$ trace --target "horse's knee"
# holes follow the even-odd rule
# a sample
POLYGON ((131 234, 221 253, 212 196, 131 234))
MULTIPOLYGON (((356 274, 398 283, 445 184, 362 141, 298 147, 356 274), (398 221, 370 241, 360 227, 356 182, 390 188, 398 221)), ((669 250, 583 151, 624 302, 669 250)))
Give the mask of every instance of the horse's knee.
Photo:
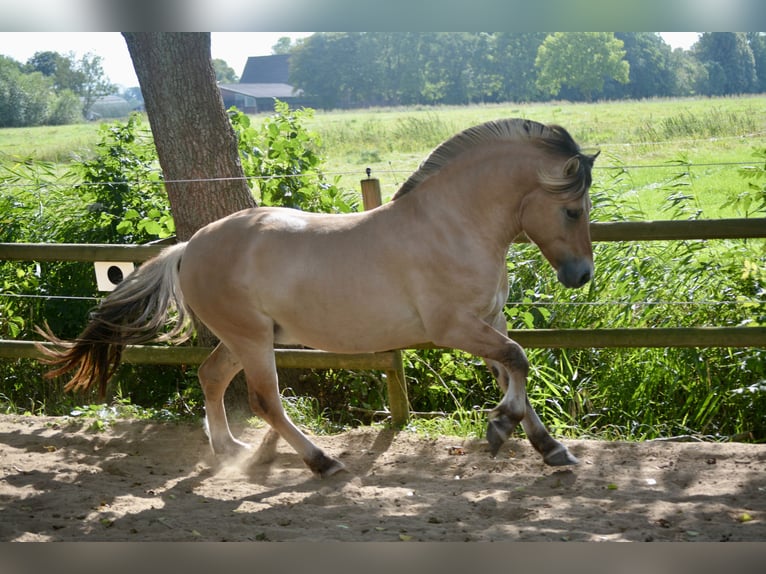
POLYGON ((526 378, 529 372, 529 363, 523 348, 517 343, 510 341, 507 346, 503 349, 501 361, 512 373, 518 373, 526 378))
POLYGON ((503 417, 507 418, 515 424, 523 420, 527 414, 526 403, 526 395, 519 395, 511 396, 507 393, 500 402, 490 413, 490 418, 503 417))

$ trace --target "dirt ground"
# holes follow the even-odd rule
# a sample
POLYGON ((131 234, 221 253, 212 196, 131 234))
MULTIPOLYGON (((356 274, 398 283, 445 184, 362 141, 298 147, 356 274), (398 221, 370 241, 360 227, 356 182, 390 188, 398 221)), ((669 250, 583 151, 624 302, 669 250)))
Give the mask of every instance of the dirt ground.
MULTIPOLYGON (((67 418, 0 416, 0 541, 516 541, 766 541, 766 445, 677 442, 613 443, 590 441, 565 441, 581 463, 566 470, 547 467, 522 437, 510 440, 495 460, 488 455, 486 443, 452 438, 428 439, 405 432, 365 428, 315 439, 327 452, 340 458, 350 471, 325 480, 315 478, 285 443, 280 443, 278 460, 267 466, 214 459, 200 424, 118 421, 102 432, 89 429, 87 422, 67 418)), ((266 431, 248 427, 234 429, 245 440, 256 442, 266 431)))

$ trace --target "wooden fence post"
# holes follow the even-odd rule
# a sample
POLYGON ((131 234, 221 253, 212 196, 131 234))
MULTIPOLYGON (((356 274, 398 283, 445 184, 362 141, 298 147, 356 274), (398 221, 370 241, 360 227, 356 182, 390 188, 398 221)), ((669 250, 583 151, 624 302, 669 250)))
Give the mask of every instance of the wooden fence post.
POLYGON ((382 199, 379 180, 374 178, 369 178, 361 180, 361 186, 364 211, 374 209, 382 204, 382 199))
MULTIPOLYGON (((392 426, 396 428, 403 428, 409 420, 409 410, 408 395, 401 351, 397 350, 394 357, 394 368, 385 371, 387 383, 387 393, 392 426)), ((364 210, 371 210, 383 204, 379 179, 369 178, 360 181, 362 192, 364 210)))

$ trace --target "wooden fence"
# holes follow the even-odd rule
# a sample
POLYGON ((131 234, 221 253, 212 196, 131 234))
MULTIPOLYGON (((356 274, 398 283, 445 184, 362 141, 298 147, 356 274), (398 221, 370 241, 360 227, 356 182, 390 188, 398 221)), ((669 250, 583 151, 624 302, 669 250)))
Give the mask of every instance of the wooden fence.
MULTIPOLYGON (((533 348, 691 347, 766 347, 766 327, 695 327, 681 328, 563 329, 537 329, 512 330, 508 334, 524 347, 533 348)), ((592 241, 635 241, 766 238, 766 219, 722 219, 714 220, 627 222, 591 223, 592 241)), ((279 368, 380 370, 386 373, 388 399, 392 422, 396 426, 403 426, 410 416, 401 350, 362 354, 338 354, 306 349, 276 349, 276 363, 279 368)), ((108 245, 0 243, 0 260, 35 261, 84 261, 142 262, 158 254, 163 245, 108 245)), ((146 345, 126 347, 123 360, 128 363, 165 364, 200 364, 212 349, 186 346, 176 347, 146 345)), ((34 342, 0 340, 0 358, 38 358, 39 354, 34 342)), ((380 189, 376 179, 362 180, 362 192, 366 210, 380 204, 380 189)), ((522 236, 517 242, 527 241, 522 236)))

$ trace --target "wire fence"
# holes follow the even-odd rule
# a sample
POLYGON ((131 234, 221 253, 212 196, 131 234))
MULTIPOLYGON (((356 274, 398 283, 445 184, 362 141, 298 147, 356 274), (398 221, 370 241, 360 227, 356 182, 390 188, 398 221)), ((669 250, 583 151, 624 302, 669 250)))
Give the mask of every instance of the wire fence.
MULTIPOLYGON (((306 177, 306 174, 290 174, 275 176, 262 176, 252 175, 243 177, 170 179, 162 179, 162 170, 158 169, 154 172, 158 179, 154 180, 117 180, 109 182, 95 182, 59 183, 50 181, 40 182, 40 187, 70 187, 74 185, 81 187, 113 185, 156 185, 232 181, 254 181, 306 177)), ((726 167, 745 167, 763 164, 762 160, 751 159, 738 161, 696 163, 674 159, 661 163, 604 165, 603 160, 592 167, 596 171, 623 170, 662 169, 726 167)), ((593 148, 602 150, 611 148, 654 147, 666 145, 694 145, 700 143, 751 140, 759 138, 766 138, 766 132, 756 132, 744 135, 678 140, 651 141, 645 142, 619 142, 598 144, 593 148)), ((413 172, 409 166, 400 168, 390 163, 390 168, 373 175, 409 175, 413 172)), ((322 176, 356 176, 363 177, 367 175, 364 170, 346 171, 322 171, 322 176)), ((28 182, 0 181, 3 187, 30 187, 28 182)), ((762 142, 765 147, 766 142, 762 142)))
MULTIPOLYGON (((155 185, 236 181, 270 181, 276 179, 305 178, 307 174, 288 174, 276 176, 211 177, 207 178, 172 179, 161 179, 161 170, 155 171, 160 178, 156 180, 147 179, 125 180, 118 180, 103 182, 79 182, 73 183, 44 181, 37 184, 40 189, 54 187, 67 188, 75 186, 84 188, 93 187, 128 185, 155 185)), ((746 167, 758 165, 759 161, 715 162, 696 163, 690 162, 679 162, 675 160, 670 160, 666 163, 641 164, 625 165, 594 165, 593 170, 629 170, 652 169, 703 168, 716 167, 746 167)), ((356 171, 338 171, 322 172, 322 176, 351 176, 368 177, 364 170, 356 171)), ((29 182, 23 182, 1 181, 2 187, 13 188, 30 188, 29 182)), ((405 169, 386 169, 384 173, 388 175, 410 175, 413 170, 405 169)), ((371 176, 380 175, 371 172, 371 176)))
MULTIPOLYGON (((306 174, 270 176, 216 177, 163 180, 161 170, 157 169, 154 173, 158 179, 117 180, 108 182, 74 182, 41 180, 46 174, 40 174, 41 179, 36 185, 39 191, 54 188, 70 188, 76 186, 80 188, 127 185, 147 186, 230 181, 269 181, 275 179, 306 177, 306 174)), ((685 306, 739 306, 766 305, 766 301, 758 299, 745 300, 687 301, 622 301, 607 300, 595 301, 508 301, 508 305, 536 307, 620 306, 628 307, 685 306)), ((593 169, 603 171, 619 170, 626 171, 648 169, 677 169, 751 167, 762 164, 763 160, 753 158, 745 161, 705 162, 697 163, 675 159, 660 163, 634 164, 595 165, 593 169)), ((751 139, 766 137, 766 131, 739 136, 716 137, 697 139, 655 141, 626 143, 622 142, 597 144, 600 149, 688 144, 692 145, 703 142, 751 139)), ((21 299, 63 300, 99 302, 100 297, 57 294, 44 295, 12 293, 0 290, 0 296, 21 299)), ((346 176, 350 177, 357 176, 361 178, 379 175, 366 170, 321 172, 324 177, 346 176)), ((30 189, 30 181, 10 181, 0 179, 0 186, 7 188, 21 188, 30 189)), ((397 168, 390 163, 391 168, 381 172, 388 176, 409 176, 413 169, 397 168)))

